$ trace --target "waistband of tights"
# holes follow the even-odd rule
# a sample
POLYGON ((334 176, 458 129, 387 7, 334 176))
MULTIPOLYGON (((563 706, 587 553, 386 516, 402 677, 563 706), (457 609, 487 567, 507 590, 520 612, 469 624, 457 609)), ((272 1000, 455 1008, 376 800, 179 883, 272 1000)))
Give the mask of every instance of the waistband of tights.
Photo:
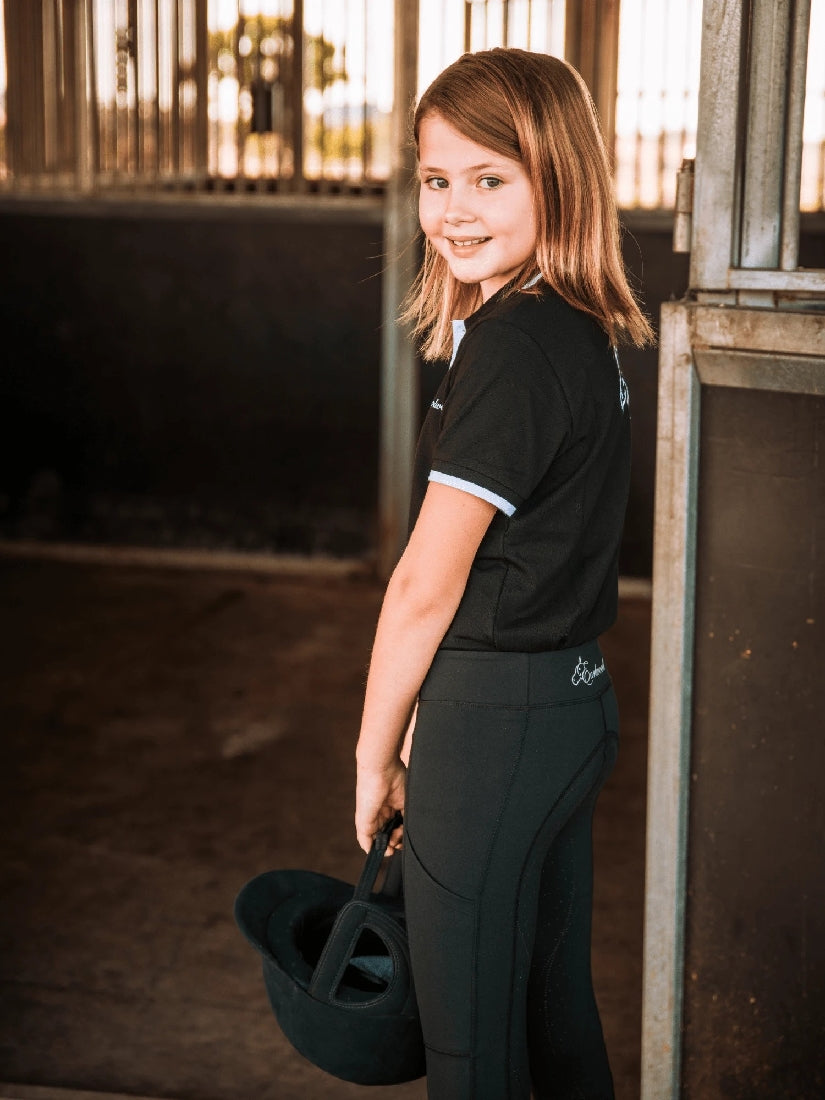
POLYGON ((472 702, 484 705, 521 706, 576 702, 597 698, 612 685, 598 641, 592 641, 570 649, 539 652, 517 652, 441 649, 437 651, 420 691, 420 699, 426 701, 472 702))

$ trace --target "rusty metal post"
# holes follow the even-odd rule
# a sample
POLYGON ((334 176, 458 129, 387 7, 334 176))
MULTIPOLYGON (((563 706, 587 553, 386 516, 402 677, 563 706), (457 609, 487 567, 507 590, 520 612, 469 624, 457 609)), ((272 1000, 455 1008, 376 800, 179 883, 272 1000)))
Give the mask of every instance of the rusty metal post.
POLYGON ((418 49, 418 0, 396 0, 394 36, 395 77, 392 128, 392 168, 387 190, 384 232, 385 269, 383 278, 379 503, 378 566, 381 577, 388 577, 403 551, 406 540, 418 404, 418 377, 416 353, 408 331, 397 321, 400 306, 414 279, 416 250, 413 243, 418 226, 412 190, 416 156, 408 133, 409 114, 416 95, 418 49))

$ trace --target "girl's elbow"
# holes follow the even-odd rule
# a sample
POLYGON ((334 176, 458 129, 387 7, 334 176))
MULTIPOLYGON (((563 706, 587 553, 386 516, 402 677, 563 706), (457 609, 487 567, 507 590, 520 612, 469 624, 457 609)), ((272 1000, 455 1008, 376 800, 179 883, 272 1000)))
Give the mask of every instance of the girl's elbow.
POLYGON ((391 580, 389 589, 410 618, 417 621, 446 619, 447 623, 451 621, 460 600, 463 589, 445 582, 445 578, 437 572, 437 568, 410 568, 402 559, 391 580))

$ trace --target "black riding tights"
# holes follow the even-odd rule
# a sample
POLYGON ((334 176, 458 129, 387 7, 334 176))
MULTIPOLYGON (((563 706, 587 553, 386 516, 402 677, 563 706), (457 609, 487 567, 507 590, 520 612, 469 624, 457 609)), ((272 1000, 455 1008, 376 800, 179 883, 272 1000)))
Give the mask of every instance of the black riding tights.
POLYGON ((612 768, 617 750, 618 717, 614 693, 596 642, 577 649, 539 654, 439 650, 421 691, 408 778, 404 855, 405 893, 413 971, 427 1050, 427 1083, 429 1100, 526 1100, 532 1094, 538 1100, 613 1100, 613 1086, 591 981, 590 940, 592 897, 592 815, 597 795, 612 768))

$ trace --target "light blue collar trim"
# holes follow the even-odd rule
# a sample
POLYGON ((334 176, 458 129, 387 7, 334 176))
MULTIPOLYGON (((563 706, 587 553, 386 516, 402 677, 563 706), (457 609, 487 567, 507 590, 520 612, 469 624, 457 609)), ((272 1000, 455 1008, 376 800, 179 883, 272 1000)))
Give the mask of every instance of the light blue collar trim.
POLYGON ((454 361, 462 339, 465 333, 466 329, 465 321, 461 319, 452 320, 453 342, 453 350, 449 366, 451 367, 454 361))

